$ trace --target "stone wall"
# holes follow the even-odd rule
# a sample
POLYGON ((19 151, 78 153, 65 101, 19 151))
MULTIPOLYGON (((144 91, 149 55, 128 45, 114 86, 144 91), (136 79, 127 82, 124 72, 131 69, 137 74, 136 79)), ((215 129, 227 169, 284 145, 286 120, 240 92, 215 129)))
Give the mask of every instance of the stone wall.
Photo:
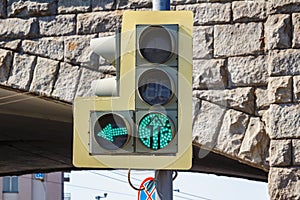
MULTIPOLYGON (((190 10, 194 12, 194 72, 193 76, 194 104, 193 134, 194 144, 255 167, 269 171, 269 191, 271 199, 300 199, 300 4, 300 0, 172 0, 172 10, 190 10)), ((115 29, 121 25, 123 11, 127 9, 151 9, 151 0, 27 0, 0 0, 0 84, 70 102, 77 96, 91 95, 90 84, 92 80, 112 76, 116 71, 107 62, 91 52, 89 45, 89 39, 114 34, 115 29)), ((199 157, 206 156, 200 152, 199 157)))
POLYGON ((299 47, 300 31, 300 1, 294 0, 279 1, 275 0, 264 1, 258 0, 254 1, 210 1, 180 5, 176 5, 177 10, 189 9, 193 11, 195 16, 194 55, 194 94, 195 100, 194 137, 197 144, 203 147, 248 164, 265 169, 269 169, 269 193, 271 199, 300 199, 300 155, 299 151, 300 139, 300 107, 299 102, 300 72, 300 51, 299 47))

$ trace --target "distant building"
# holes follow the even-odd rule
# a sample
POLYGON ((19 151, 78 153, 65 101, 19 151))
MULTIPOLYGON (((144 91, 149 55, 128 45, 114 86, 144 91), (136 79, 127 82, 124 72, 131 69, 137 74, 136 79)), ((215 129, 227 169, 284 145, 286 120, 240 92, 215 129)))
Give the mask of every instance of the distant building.
POLYGON ((64 184, 64 172, 54 172, 56 173, 42 174, 34 174, 18 176, 12 176, 0 177, 0 200, 64 200, 64 195, 63 190, 64 184))

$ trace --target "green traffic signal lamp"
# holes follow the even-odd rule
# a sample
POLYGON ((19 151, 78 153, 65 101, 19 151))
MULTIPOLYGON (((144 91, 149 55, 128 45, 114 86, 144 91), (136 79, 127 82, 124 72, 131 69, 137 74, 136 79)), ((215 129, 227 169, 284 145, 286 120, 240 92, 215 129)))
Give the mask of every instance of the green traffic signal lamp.
POLYGON ((138 126, 138 131, 139 135, 138 136, 144 145, 150 149, 155 150, 162 149, 166 147, 172 140, 174 137, 174 127, 171 121, 166 115, 159 113, 151 112, 153 113, 146 114, 141 120, 138 126))
POLYGON ((134 152, 133 145, 133 140, 132 136, 134 131, 132 125, 133 124, 132 117, 133 113, 129 111, 106 112, 96 111, 92 111, 90 119, 91 120, 90 127, 90 154, 125 154, 134 152))
POLYGON ((103 116, 99 117, 95 124, 94 129, 94 136, 98 144, 104 148, 110 150, 115 150, 119 148, 121 148, 127 143, 129 135, 128 134, 128 125, 126 125, 126 121, 120 116, 116 114, 110 113, 108 114, 104 114, 103 116))

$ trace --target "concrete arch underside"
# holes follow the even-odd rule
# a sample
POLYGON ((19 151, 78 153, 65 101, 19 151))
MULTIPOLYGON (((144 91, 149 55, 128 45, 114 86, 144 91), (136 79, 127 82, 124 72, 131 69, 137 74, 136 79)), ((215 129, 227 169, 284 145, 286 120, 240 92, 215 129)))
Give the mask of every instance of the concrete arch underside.
MULTIPOLYGON (((35 95, 25 92, 1 86, 0 91, 0 175, 6 175, 21 174, 35 172, 43 172, 63 170, 77 170, 72 164, 72 139, 73 135, 72 112, 72 105, 68 103, 35 95)), ((267 171, 245 164, 239 161, 220 154, 201 149, 199 145, 195 141, 193 151, 193 166, 190 171, 195 172, 211 173, 215 174, 261 181, 267 181, 267 171), (198 155, 205 155, 202 159, 198 155)))

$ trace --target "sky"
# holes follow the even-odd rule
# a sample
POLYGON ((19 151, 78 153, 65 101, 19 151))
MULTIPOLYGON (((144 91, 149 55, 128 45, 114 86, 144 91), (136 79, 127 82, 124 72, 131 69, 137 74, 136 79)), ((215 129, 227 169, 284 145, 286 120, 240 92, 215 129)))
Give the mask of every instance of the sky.
MULTIPOLYGON (((246 180, 246 179, 233 178, 208 174, 185 172, 178 172, 178 176, 173 183, 173 190, 180 190, 173 192, 174 200, 182 200, 186 199, 191 200, 253 200, 267 200, 269 199, 267 187, 267 183, 246 180)), ((90 171, 72 171, 70 175, 70 182, 65 182, 65 193, 71 193, 71 200, 95 200, 95 196, 104 196, 104 193, 107 193, 107 198, 100 198, 107 200, 138 200, 138 191, 135 190, 128 184, 127 177, 128 170, 100 170, 94 171, 88 170, 90 171)), ((143 180, 149 177, 154 177, 154 171, 149 171, 135 170, 131 172, 131 181, 135 187, 139 187, 143 180)))

